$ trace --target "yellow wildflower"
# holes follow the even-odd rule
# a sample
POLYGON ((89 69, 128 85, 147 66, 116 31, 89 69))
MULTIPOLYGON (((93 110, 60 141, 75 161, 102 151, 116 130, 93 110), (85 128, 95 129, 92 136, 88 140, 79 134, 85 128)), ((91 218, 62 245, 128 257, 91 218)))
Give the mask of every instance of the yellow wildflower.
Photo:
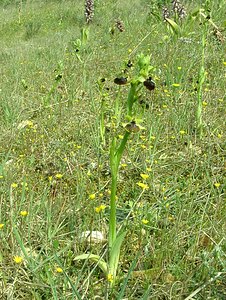
POLYGON ((187 134, 186 133, 186 131, 185 130, 181 130, 179 131, 181 135, 187 134))
POLYGON ((225 61, 223 63, 226 67, 226 61, 225 61))
POLYGON ((54 176, 58 179, 61 179, 63 176, 63 174, 59 173, 58 173, 54 176))
POLYGON ((121 166, 122 167, 124 168, 128 165, 126 163, 122 163, 121 166))
POLYGON ((56 270, 57 273, 62 273, 63 271, 63 269, 59 267, 57 267, 56 270))
POLYGON ((140 182, 139 182, 136 184, 144 190, 147 189, 149 189, 149 186, 147 184, 140 182))
POLYGON ((0 175, 0 179, 3 179, 4 178, 3 175, 0 175))
POLYGON ((145 225, 149 223, 150 222, 146 219, 142 219, 141 222, 145 225))
POLYGON ((113 282, 113 275, 109 273, 107 276, 107 281, 109 282, 113 282))
POLYGON ((102 204, 101 205, 95 208, 95 210, 97 213, 101 213, 100 212, 105 210, 106 206, 102 204))
POLYGON ((151 167, 147 167, 146 169, 148 172, 152 172, 150 171, 152 170, 151 167))
POLYGON ((172 86, 177 87, 181 86, 180 85, 179 83, 173 83, 172 86))
POLYGON ((4 228, 5 224, 1 223, 0 224, 0 230, 4 228))
POLYGON ((214 186, 217 188, 219 188, 221 184, 218 182, 217 182, 213 184, 215 185, 214 186))
POLYGON ((21 256, 14 256, 14 258, 13 259, 16 264, 18 264, 22 263, 23 259, 21 256))
POLYGON ((18 186, 18 184, 16 183, 12 183, 11 186, 13 188, 17 188, 18 186))
POLYGON ((142 179, 147 180, 145 179, 149 178, 149 176, 150 175, 146 174, 141 173, 140 175, 142 179))
POLYGON ((90 194, 89 197, 90 200, 94 200, 96 197, 96 195, 94 194, 90 194))
POLYGON ((180 70, 183 68, 180 66, 178 66, 177 69, 180 70))
POLYGON ((20 211, 20 215, 24 217, 26 217, 29 213, 26 211, 20 211))
POLYGON ((204 107, 208 105, 209 104, 205 101, 203 101, 202 104, 204 107))

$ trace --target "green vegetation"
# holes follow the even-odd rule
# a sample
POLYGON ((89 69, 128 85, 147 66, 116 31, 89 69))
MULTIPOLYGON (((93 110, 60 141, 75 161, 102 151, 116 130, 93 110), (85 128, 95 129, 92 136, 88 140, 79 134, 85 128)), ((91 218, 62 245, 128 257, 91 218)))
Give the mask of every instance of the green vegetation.
POLYGON ((0 182, 1 186, 0 227, 0 299, 7 299, 135 299, 212 299, 226 299, 226 254, 225 155, 225 98, 226 92, 225 1, 184 1, 186 15, 172 7, 172 1, 95 1, 93 18, 87 25, 85 17, 85 4, 77 0, 41 0, 25 1, 1 0, 0 5, 0 62, 1 66, 0 105, 1 134, 0 139, 0 182), (162 17, 162 6, 166 7, 162 17))

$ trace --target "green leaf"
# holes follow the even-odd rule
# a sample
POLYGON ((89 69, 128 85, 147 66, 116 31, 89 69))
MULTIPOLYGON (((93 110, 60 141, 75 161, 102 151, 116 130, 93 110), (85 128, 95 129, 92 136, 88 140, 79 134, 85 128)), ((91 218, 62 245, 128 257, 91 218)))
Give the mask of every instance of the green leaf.
POLYGON ((117 236, 112 246, 111 253, 110 251, 109 264, 109 273, 113 275, 114 280, 115 279, 118 266, 120 252, 121 246, 126 234, 126 232, 123 232, 117 236))
POLYGON ((74 261, 81 260, 91 260, 93 262, 97 263, 98 267, 103 271, 106 276, 107 276, 108 272, 108 266, 104 259, 102 259, 99 255, 89 254, 81 254, 83 255, 76 256, 74 259, 74 261))
POLYGON ((166 18, 166 20, 170 26, 176 34, 179 34, 181 30, 180 26, 174 21, 172 19, 166 18))
POLYGON ((53 247, 56 251, 59 247, 59 241, 57 240, 53 240, 53 247))

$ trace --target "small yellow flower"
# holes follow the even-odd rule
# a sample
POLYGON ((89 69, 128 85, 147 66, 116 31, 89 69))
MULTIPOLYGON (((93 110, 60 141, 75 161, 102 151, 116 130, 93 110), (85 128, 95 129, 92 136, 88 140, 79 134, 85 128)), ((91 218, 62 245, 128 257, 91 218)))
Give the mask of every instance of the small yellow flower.
POLYGON ((177 69, 180 70, 183 68, 180 66, 178 66, 177 69))
POLYGON ((223 63, 226 67, 226 61, 225 61, 223 63))
POLYGON ((102 205, 99 206, 95 208, 95 210, 97 213, 101 213, 100 212, 105 210, 106 206, 102 204, 102 205))
POLYGON ((99 193, 99 197, 101 198, 105 195, 103 193, 99 193))
POLYGON ((63 269, 59 267, 57 267, 56 270, 57 273, 62 273, 63 271, 63 269))
POLYGON ((151 136, 150 138, 151 140, 155 140, 157 138, 155 136, 151 136))
POLYGON ((122 163, 121 166, 122 167, 124 168, 128 166, 127 165, 126 163, 122 163))
POLYGON ((63 174, 59 173, 58 172, 55 176, 55 178, 60 179, 63 177, 63 174))
POLYGON ((141 222, 145 225, 149 223, 150 222, 146 219, 142 219, 141 222))
POLYGON ((186 134, 186 131, 185 130, 181 130, 178 132, 182 135, 186 134))
POLYGON ((142 179, 147 180, 145 179, 149 178, 149 176, 150 175, 146 174, 141 173, 140 175, 142 179))
POLYGON ((165 104, 164 105, 163 103, 162 108, 167 108, 169 106, 165 104))
POLYGON ((16 183, 12 183, 11 186, 13 188, 17 188, 18 186, 18 184, 16 183))
POLYGON ((147 189, 149 189, 149 186, 147 184, 140 182, 139 182, 136 184, 144 190, 147 189))
POLYGON ((107 276, 107 281, 111 283, 112 281, 113 283, 113 275, 109 273, 107 276))
POLYGON ((220 138, 222 138, 222 134, 218 133, 217 137, 220 138))
POLYGON ((16 264, 18 264, 22 263, 23 259, 21 256, 14 256, 14 258, 13 259, 16 264))
POLYGON ((205 101, 203 101, 202 104, 204 107, 208 105, 209 104, 205 101))
POLYGON ((139 146, 143 149, 147 149, 147 146, 143 144, 142 144, 139 146))
POLYGON ((177 87, 179 87, 181 85, 177 83, 173 83, 172 86, 177 87))
POLYGON ((29 213, 26 211, 20 211, 20 215, 24 217, 26 217, 29 213))
POLYGON ((4 228, 5 224, 1 223, 0 224, 0 230, 4 228))
POLYGON ((140 136, 141 140, 142 138, 142 141, 146 142, 144 141, 148 141, 147 140, 146 136, 140 136))
POLYGON ((217 188, 219 188, 221 184, 218 182, 217 182, 213 184, 215 185, 214 186, 217 188))
POLYGON ((89 197, 90 200, 94 200, 96 197, 96 195, 94 194, 90 194, 89 197))
POLYGON ((149 167, 146 168, 147 172, 151 172, 152 169, 149 167))
POLYGON ((78 144, 77 149, 81 149, 81 147, 83 146, 79 145, 78 144))
POLYGON ((120 139, 123 139, 123 135, 118 135, 119 140, 120 139))
POLYGON ((48 178, 50 182, 53 180, 53 176, 49 176, 48 178))
POLYGON ((31 129, 34 125, 34 123, 32 121, 28 120, 27 124, 31 129))
POLYGON ((0 179, 3 179, 4 178, 3 175, 0 175, 0 179))

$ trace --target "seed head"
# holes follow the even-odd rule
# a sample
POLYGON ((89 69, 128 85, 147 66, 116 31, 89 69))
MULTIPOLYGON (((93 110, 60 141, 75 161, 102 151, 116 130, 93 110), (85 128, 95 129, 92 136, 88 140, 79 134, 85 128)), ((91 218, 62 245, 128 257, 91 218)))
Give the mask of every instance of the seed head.
POLYGON ((172 3, 172 9, 175 14, 177 14, 180 19, 182 19, 186 17, 186 11, 184 7, 180 2, 179 0, 173 0, 172 3))
POLYGON ((94 0, 86 0, 85 3, 85 12, 86 22, 89 23, 92 21, 94 14, 94 0))
POLYGON ((173 0, 172 3, 172 10, 176 13, 178 13, 181 7, 181 4, 179 0, 173 0))
POLYGON ((162 12, 163 20, 166 21, 166 19, 170 17, 170 13, 167 7, 163 7, 162 12))

